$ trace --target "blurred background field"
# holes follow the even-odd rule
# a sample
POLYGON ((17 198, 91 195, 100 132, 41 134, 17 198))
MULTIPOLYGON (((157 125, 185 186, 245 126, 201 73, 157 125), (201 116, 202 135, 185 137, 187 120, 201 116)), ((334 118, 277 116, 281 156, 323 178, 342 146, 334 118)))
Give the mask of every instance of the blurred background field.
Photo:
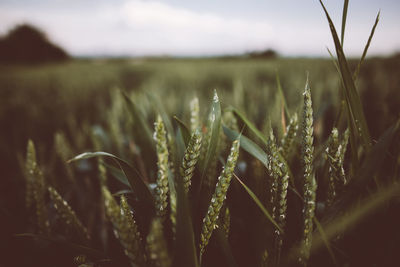
MULTIPOLYGON (((280 104, 276 78, 278 73, 291 112, 297 111, 301 103, 301 93, 304 86, 307 70, 310 75, 316 118, 328 118, 320 121, 324 139, 330 130, 338 110, 339 75, 330 59, 296 58, 257 59, 237 58, 175 59, 171 58, 140 58, 136 59, 77 59, 62 63, 53 63, 42 65, 7 65, 0 66, 1 103, 0 107, 1 139, 8 141, 1 142, 2 159, 3 173, 12 176, 16 174, 15 155, 24 151, 26 143, 29 137, 41 144, 45 145, 47 152, 51 147, 54 134, 58 131, 65 131, 69 137, 74 136, 83 129, 97 124, 104 126, 108 110, 111 105, 110 96, 119 89, 138 95, 138 105, 145 105, 141 98, 145 98, 145 92, 151 92, 159 96, 170 116, 175 115, 181 117, 191 98, 198 96, 202 104, 206 104, 215 88, 220 95, 223 107, 234 106, 243 111, 260 126, 270 118, 275 125, 280 119, 279 108, 280 104)), ((375 138, 395 120, 399 110, 400 93, 397 89, 400 78, 400 61, 398 55, 387 58, 377 58, 369 59, 362 68, 358 84, 371 134, 375 138)))

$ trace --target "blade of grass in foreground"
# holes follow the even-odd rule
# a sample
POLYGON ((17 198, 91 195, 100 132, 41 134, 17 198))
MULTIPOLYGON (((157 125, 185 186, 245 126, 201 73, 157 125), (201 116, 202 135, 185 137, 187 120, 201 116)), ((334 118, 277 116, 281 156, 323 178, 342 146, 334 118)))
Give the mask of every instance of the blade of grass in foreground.
POLYGON ((173 119, 177 122, 182 134, 183 139, 185 146, 187 146, 189 142, 191 135, 191 134, 188 127, 187 128, 186 124, 177 117, 175 116, 173 116, 173 119))
POLYGON ((256 204, 261 210, 267 219, 282 233, 283 233, 283 229, 279 226, 266 209, 262 204, 260 200, 257 197, 252 191, 252 190, 243 183, 236 174, 233 174, 233 175, 236 179, 244 188, 256 204))
POLYGON ((105 152, 87 152, 79 155, 68 161, 68 163, 75 161, 97 157, 108 157, 114 160, 118 164, 129 184, 131 188, 142 204, 142 209, 148 213, 153 214, 155 210, 154 201, 153 197, 148 187, 143 181, 139 172, 131 165, 124 160, 119 158, 112 154, 105 152))
POLYGON ((266 153, 256 144, 251 140, 245 136, 239 133, 224 126, 223 125, 223 129, 226 136, 232 141, 233 141, 239 138, 240 140, 240 144, 241 148, 242 148, 253 156, 257 159, 267 168, 268 168, 268 157, 266 153))
POLYGON ((211 162, 214 158, 217 147, 219 136, 221 125, 221 111, 220 102, 216 91, 215 89, 211 107, 210 116, 210 122, 208 131, 211 131, 211 136, 210 141, 208 145, 206 156, 202 163, 201 176, 198 189, 196 195, 199 196, 202 184, 203 181, 208 169, 211 162))
POLYGON ((198 267, 199 265, 197 256, 193 226, 189 202, 186 194, 184 188, 182 177, 181 178, 178 170, 176 174, 177 212, 176 225, 176 237, 175 248, 176 254, 174 260, 174 266, 179 266, 198 267))
POLYGON ((373 36, 377 25, 379 21, 380 14, 380 10, 378 13, 374 24, 369 37, 367 43, 365 47, 361 58, 358 64, 353 76, 353 80, 356 81, 360 70, 360 68, 365 58, 369 47, 373 36))
POLYGON ((240 111, 233 107, 228 108, 233 111, 249 128, 265 145, 269 145, 268 144, 266 137, 256 128, 254 124, 249 121, 244 115, 244 114, 240 112, 240 111))
MULTIPOLYGON (((351 133, 353 140, 352 144, 356 140, 360 140, 363 145, 368 149, 371 145, 371 141, 369 131, 366 122, 365 116, 362 108, 361 101, 355 86, 353 78, 350 72, 348 64, 346 59, 341 45, 335 28, 333 23, 322 1, 320 0, 321 5, 326 15, 334 42, 338 60, 341 76, 343 80, 344 88, 348 110, 348 114, 349 124, 353 124, 353 127, 350 127, 352 133, 351 133)), ((353 153, 357 153, 356 148, 352 147, 353 153)))
MULTIPOLYGON (((268 165, 269 165, 268 155, 256 144, 251 140, 242 134, 239 133, 224 126, 223 125, 223 129, 226 136, 232 141, 236 140, 238 137, 240 140, 240 146, 246 151, 261 162, 267 169, 269 169, 268 165)), ((293 177, 294 177, 290 169, 288 167, 289 178, 290 176, 290 181, 294 191, 297 192, 294 188, 294 181, 293 177)), ((286 162, 282 156, 278 151, 278 156, 279 158, 282 162, 286 162)))
POLYGON ((346 22, 347 16, 348 6, 349 0, 344 0, 344 3, 342 16, 342 20, 341 37, 341 45, 343 48, 344 42, 344 38, 346 22))
POLYGON ((288 109, 286 99, 284 94, 283 91, 280 80, 278 72, 276 72, 276 78, 277 88, 282 100, 283 106, 285 113, 286 119, 288 119, 290 118, 290 114, 288 109))

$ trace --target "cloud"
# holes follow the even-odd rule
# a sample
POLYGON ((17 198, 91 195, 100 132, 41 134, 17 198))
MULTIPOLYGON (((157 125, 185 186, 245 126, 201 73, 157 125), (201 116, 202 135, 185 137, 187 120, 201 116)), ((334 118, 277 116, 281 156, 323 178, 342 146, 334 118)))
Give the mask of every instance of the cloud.
MULTIPOLYGON (((51 39, 63 46, 73 55, 155 55, 159 54, 182 55, 207 55, 241 53, 248 51, 272 48, 287 55, 327 55, 325 45, 333 47, 327 23, 318 6, 305 15, 298 11, 298 7, 290 6, 284 11, 277 9, 278 4, 273 5, 266 10, 265 16, 251 16, 249 9, 244 16, 227 9, 223 13, 213 12, 202 12, 157 1, 126 0, 108 1, 101 0, 85 2, 59 0, 61 1, 49 1, 45 4, 37 5, 33 2, 13 4, 0 3, 0 33, 4 33, 16 23, 30 22, 45 30, 51 39)), ((348 28, 346 43, 346 51, 358 55, 363 48, 360 34, 368 36, 369 30, 364 23, 348 28)), ((388 41, 371 46, 370 51, 387 52, 399 47, 399 38, 391 38, 399 30, 394 26, 386 31, 378 31, 376 39, 388 41)))
POLYGON ((135 0, 112 4, 102 4, 94 7, 90 10, 59 8, 55 6, 35 8, 31 6, 23 9, 14 7, 2 8, 0 12, 1 21, 3 26, 0 30, 3 32, 12 25, 19 22, 31 22, 43 28, 57 41, 63 45, 74 54, 118 53, 123 54, 200 54, 235 53, 256 48, 261 49, 270 45, 274 35, 272 29, 266 21, 255 21, 224 17, 217 14, 195 12, 191 10, 176 7, 155 1, 139 1, 135 0))

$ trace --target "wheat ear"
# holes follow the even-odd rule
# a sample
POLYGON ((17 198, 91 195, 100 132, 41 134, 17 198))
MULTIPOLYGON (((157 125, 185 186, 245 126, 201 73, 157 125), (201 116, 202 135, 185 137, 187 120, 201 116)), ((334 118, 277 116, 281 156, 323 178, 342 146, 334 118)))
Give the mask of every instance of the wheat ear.
POLYGON ((133 239, 133 247, 132 251, 134 252, 134 258, 138 260, 136 261, 139 263, 143 263, 146 261, 146 257, 142 246, 142 240, 141 235, 138 229, 138 227, 133 217, 132 212, 128 204, 126 197, 122 195, 120 199, 120 204, 121 214, 125 219, 128 222, 129 226, 130 235, 133 239))
POLYGON ((226 163, 218 179, 214 194, 212 196, 210 204, 206 215, 203 222, 200 239, 200 259, 204 252, 207 245, 209 241, 213 231, 216 226, 217 228, 217 222, 220 211, 225 199, 234 171, 239 154, 239 147, 240 145, 239 140, 235 140, 232 145, 231 150, 226 163))
POLYGON ((281 145, 279 149, 280 152, 284 159, 288 160, 287 159, 289 155, 290 151, 292 147, 298 131, 298 118, 297 113, 294 113, 290 119, 289 123, 286 128, 286 132, 284 136, 281 141, 281 145))
MULTIPOLYGON (((269 140, 269 161, 270 177, 272 178, 271 193, 271 198, 270 198, 272 209, 272 217, 277 220, 278 224, 284 230, 286 223, 287 197, 287 192, 289 181, 289 175, 287 163, 284 160, 279 153, 275 138, 272 130, 271 129, 269 140)), ((281 251, 283 243, 283 233, 276 229, 274 231, 275 241, 274 239, 275 254, 275 265, 279 266, 280 258, 281 251)))
POLYGON ((315 208, 316 188, 317 187, 312 165, 313 163, 313 153, 314 149, 313 144, 313 114, 311 94, 311 90, 307 78, 307 81, 304 93, 303 119, 302 128, 302 144, 303 176, 304 181, 303 186, 303 197, 304 201, 303 212, 303 231, 301 255, 299 261, 301 264, 306 265, 309 257, 312 241, 313 221, 315 208))
POLYGON ((169 168, 168 153, 168 147, 165 127, 160 115, 158 115, 155 124, 154 140, 156 141, 157 156, 158 160, 157 162, 158 168, 156 184, 157 184, 155 191, 156 195, 156 207, 158 216, 164 218, 167 212, 168 196, 169 187, 168 186, 168 172, 169 168))
POLYGON ((70 206, 54 188, 50 186, 49 188, 48 186, 48 191, 55 208, 63 221, 66 225, 66 226, 71 228, 74 232, 78 234, 81 240, 88 241, 90 238, 88 232, 86 228, 82 223, 77 216, 75 212, 70 206))
POLYGON ((102 186, 102 191, 106 213, 114 228, 114 233, 116 237, 120 242, 122 246, 127 257, 129 258, 132 265, 142 263, 142 255, 138 256, 140 252, 138 249, 138 242, 139 242, 136 238, 138 235, 137 228, 132 227, 132 221, 130 215, 125 213, 124 209, 119 206, 109 191, 106 186, 102 186))
POLYGON ((338 166, 340 154, 339 155, 340 151, 338 131, 336 128, 333 128, 331 134, 329 138, 329 144, 325 152, 326 157, 328 164, 328 185, 327 202, 327 206, 332 205, 336 195, 336 186, 338 178, 338 172, 340 167, 338 166))
POLYGON ((200 114, 199 101, 197 97, 194 97, 190 102, 189 104, 190 108, 190 126, 191 132, 193 132, 200 129, 201 125, 200 118, 200 114))
MULTIPOLYGON (((60 159, 64 162, 68 161, 72 156, 73 155, 71 147, 66 138, 64 134, 60 132, 59 132, 57 133, 56 133, 54 138, 55 146, 56 153, 59 155, 60 159)), ((64 164, 64 167, 67 173, 67 176, 70 181, 74 182, 74 175, 71 166, 64 164)))
POLYGON ((43 174, 40 169, 37 163, 35 147, 33 142, 29 139, 27 147, 26 168, 26 172, 28 176, 27 180, 30 181, 31 185, 27 186, 27 190, 32 190, 32 193, 27 193, 33 195, 33 199, 35 203, 36 209, 36 216, 38 228, 40 233, 47 234, 50 232, 50 227, 48 219, 48 213, 46 208, 45 199, 46 189, 45 180, 43 174))
POLYGON ((201 145, 202 137, 198 130, 195 130, 191 137, 188 145, 184 154, 184 156, 180 170, 184 183, 184 185, 186 192, 188 192, 191 184, 191 180, 193 176, 194 172, 195 166, 199 158, 201 149, 201 145))

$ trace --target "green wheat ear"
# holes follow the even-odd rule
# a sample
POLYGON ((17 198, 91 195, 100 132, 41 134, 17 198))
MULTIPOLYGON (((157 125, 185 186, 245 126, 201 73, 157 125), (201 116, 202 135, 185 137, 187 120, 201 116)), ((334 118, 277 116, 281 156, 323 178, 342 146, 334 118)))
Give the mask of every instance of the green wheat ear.
POLYGON ((126 197, 122 195, 120 199, 120 205, 121 213, 124 218, 128 222, 129 226, 130 235, 131 235, 134 241, 133 245, 133 249, 134 255, 132 255, 136 260, 137 258, 137 262, 143 263, 146 261, 146 257, 142 246, 142 239, 136 223, 134 219, 130 208, 127 201, 126 197))
POLYGON ((198 130, 195 130, 191 137, 188 145, 184 154, 184 156, 180 170, 184 183, 184 188, 185 186, 186 194, 188 192, 191 184, 191 180, 193 176, 195 167, 200 155, 201 147, 202 136, 198 130))
POLYGON ((340 158, 336 157, 341 155, 337 155, 339 147, 339 136, 337 128, 333 128, 331 134, 329 138, 329 144, 325 152, 326 157, 328 164, 328 185, 327 204, 328 206, 332 205, 336 195, 336 188, 337 180, 339 179, 338 174, 337 176, 339 170, 338 167, 338 163, 339 159, 340 158))
POLYGON ((279 151, 286 161, 288 157, 291 150, 298 131, 298 118, 297 113, 294 113, 290 119, 289 123, 286 128, 286 132, 284 136, 281 141, 281 146, 279 147, 279 151))
POLYGON ((303 213, 303 231, 301 255, 299 261, 302 265, 306 266, 309 256, 312 242, 313 222, 315 208, 316 190, 317 186, 312 166, 313 162, 313 153, 314 149, 313 144, 313 114, 311 92, 307 78, 305 90, 303 94, 304 96, 303 116, 302 131, 302 151, 303 169, 304 173, 303 176, 304 180, 303 187, 303 196, 304 200, 303 213))
POLYGON ((326 157, 328 164, 328 175, 329 179, 328 184, 327 205, 331 206, 337 194, 346 182, 345 174, 343 165, 344 157, 348 140, 348 130, 345 134, 342 142, 339 141, 339 134, 337 129, 333 128, 332 132, 329 139, 329 144, 325 152, 326 157))
POLYGON ((230 218, 231 220, 230 211, 226 204, 223 207, 221 213, 222 211, 223 217, 221 218, 222 224, 222 226, 225 233, 226 238, 230 237, 229 236, 230 228, 230 218))
POLYGON ((69 205, 62 197, 52 186, 48 187, 48 191, 55 208, 63 221, 66 225, 66 226, 71 228, 74 232, 78 234, 81 240, 83 240, 88 241, 90 238, 88 232, 86 228, 82 223, 77 216, 75 212, 69 205))
POLYGON ((122 206, 126 204, 124 204, 120 207, 110 193, 106 186, 102 186, 102 194, 104 199, 104 203, 107 215, 112 224, 114 229, 114 233, 116 237, 120 242, 123 248, 126 255, 130 260, 130 261, 133 266, 143 264, 143 255, 140 250, 140 245, 137 245, 141 242, 137 238, 139 235, 137 229, 133 225, 132 219, 125 209, 127 208, 122 206))
POLYGON ((46 188, 45 181, 44 177, 37 163, 36 158, 36 153, 34 144, 32 140, 29 140, 27 147, 26 165, 27 183, 27 195, 32 195, 32 198, 34 201, 36 209, 36 216, 39 232, 45 234, 49 234, 50 228, 46 206, 45 201, 46 188))
MULTIPOLYGON (((289 169, 286 162, 280 157, 275 137, 271 128, 270 133, 269 142, 269 175, 272 179, 271 187, 270 194, 271 192, 270 202, 272 209, 272 218, 277 220, 278 224, 282 230, 284 229, 286 224, 287 198, 287 191, 289 183, 289 169)), ((280 258, 281 251, 283 243, 283 234, 277 229, 275 229, 274 234, 275 237, 274 242, 275 254, 274 252, 275 260, 275 265, 279 266, 280 258)))
POLYGON ((190 105, 190 126, 191 132, 193 132, 200 129, 201 126, 200 115, 199 101, 197 97, 194 97, 190 102, 189 107, 190 105))
POLYGON ((206 215, 203 222, 200 239, 200 259, 204 252, 207 245, 211 237, 213 231, 217 226, 217 222, 221 208, 222 208, 234 171, 239 154, 239 149, 240 145, 239 140, 235 140, 232 145, 231 150, 226 163, 218 179, 214 194, 212 196, 210 204, 206 215))
POLYGON ((149 259, 150 259, 154 266, 161 267, 171 267, 171 259, 168 252, 167 245, 163 233, 162 223, 160 218, 155 218, 151 224, 149 233, 147 237, 147 250, 149 255, 149 259))
MULTIPOLYGON (((63 162, 67 162, 73 155, 71 147, 66 138, 64 134, 58 131, 55 135, 54 139, 55 147, 56 152, 60 158, 63 162)), ((64 164, 64 169, 65 169, 67 173, 67 177, 68 177, 70 181, 74 182, 74 175, 71 166, 64 164)))
POLYGON ((168 197, 168 193, 169 189, 168 184, 168 171, 169 167, 168 154, 168 147, 165 127, 159 114, 155 123, 154 139, 156 142, 157 155, 158 161, 157 160, 158 170, 156 183, 157 185, 155 190, 156 196, 156 207, 158 216, 164 219, 167 211, 168 197))

